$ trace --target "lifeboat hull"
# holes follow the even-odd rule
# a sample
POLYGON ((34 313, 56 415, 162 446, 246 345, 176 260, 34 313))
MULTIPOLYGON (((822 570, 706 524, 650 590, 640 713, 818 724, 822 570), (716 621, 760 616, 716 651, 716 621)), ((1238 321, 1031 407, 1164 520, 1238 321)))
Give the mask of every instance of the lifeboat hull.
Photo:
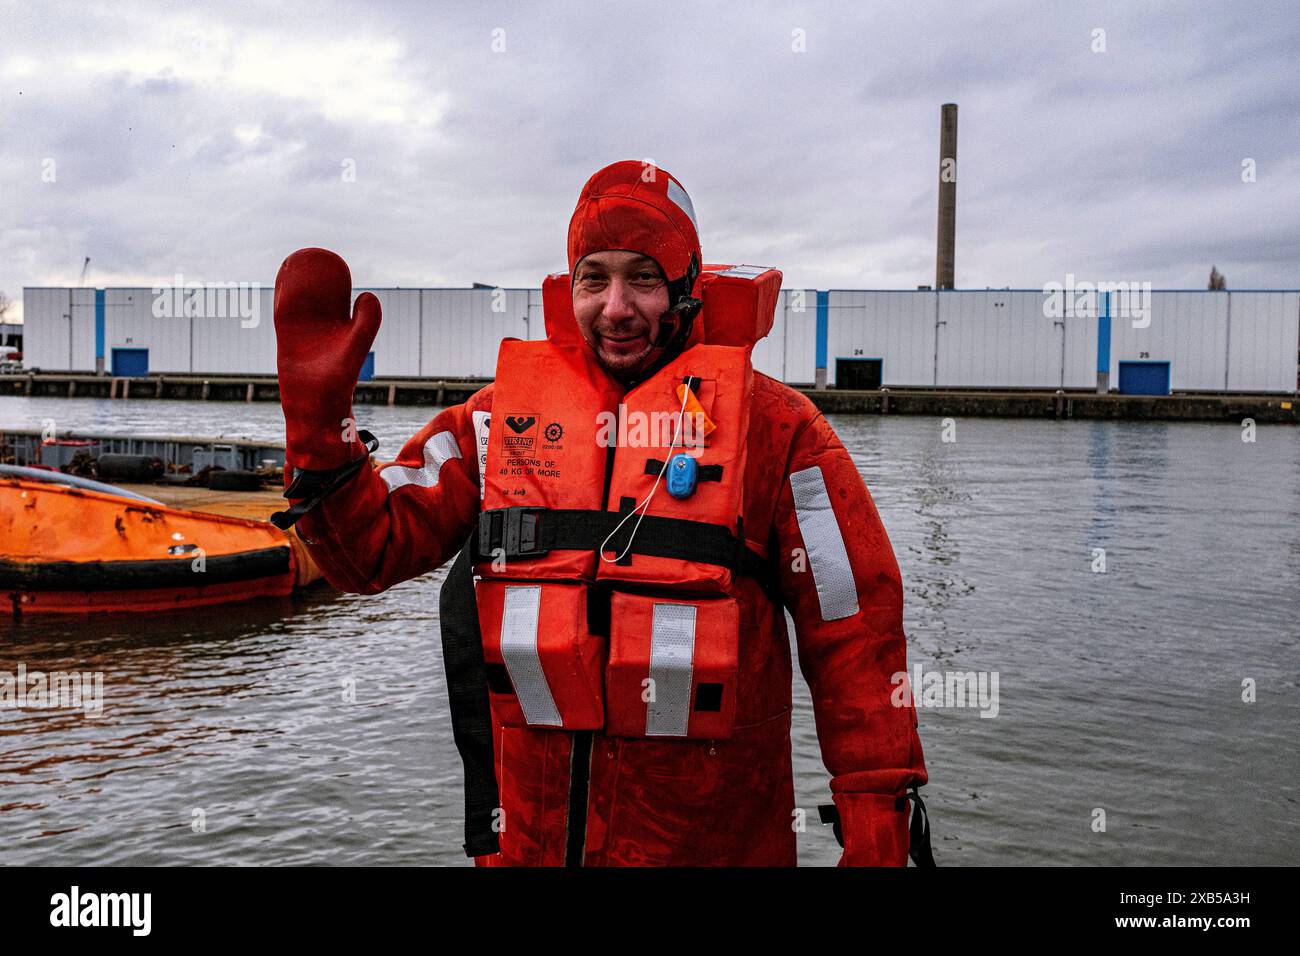
POLYGON ((287 595, 317 572, 304 566, 302 551, 290 537, 267 522, 180 509, 94 491, 22 479, 0 479, 0 596, 16 615, 124 611, 160 611, 287 595))

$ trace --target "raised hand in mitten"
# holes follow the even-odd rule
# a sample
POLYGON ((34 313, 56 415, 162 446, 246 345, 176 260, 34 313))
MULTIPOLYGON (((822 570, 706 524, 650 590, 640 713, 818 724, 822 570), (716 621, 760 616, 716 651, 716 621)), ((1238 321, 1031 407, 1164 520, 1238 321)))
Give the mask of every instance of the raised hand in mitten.
POLYGON ((286 478, 296 468, 317 471, 334 470, 368 453, 358 438, 352 411, 352 396, 363 364, 381 323, 381 304, 372 293, 361 294, 350 312, 351 278, 347 264, 336 254, 317 247, 293 252, 281 266, 275 282, 274 319, 277 341, 277 362, 281 402, 286 424, 286 478))

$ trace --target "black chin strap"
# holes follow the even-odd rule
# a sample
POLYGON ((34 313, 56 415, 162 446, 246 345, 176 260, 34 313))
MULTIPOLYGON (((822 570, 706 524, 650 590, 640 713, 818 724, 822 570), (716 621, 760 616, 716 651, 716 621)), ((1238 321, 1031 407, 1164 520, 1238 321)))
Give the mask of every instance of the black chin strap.
POLYGON ((657 347, 669 349, 679 352, 689 336, 696 316, 702 303, 700 299, 688 296, 678 301, 678 303, 660 316, 659 332, 653 344, 657 347))
POLYGON ((700 272, 700 264, 693 253, 686 272, 681 278, 667 282, 671 306, 659 319, 659 331, 652 345, 664 350, 661 356, 639 376, 639 380, 647 379, 680 354, 691 333, 695 319, 702 306, 702 300, 689 294, 700 272))

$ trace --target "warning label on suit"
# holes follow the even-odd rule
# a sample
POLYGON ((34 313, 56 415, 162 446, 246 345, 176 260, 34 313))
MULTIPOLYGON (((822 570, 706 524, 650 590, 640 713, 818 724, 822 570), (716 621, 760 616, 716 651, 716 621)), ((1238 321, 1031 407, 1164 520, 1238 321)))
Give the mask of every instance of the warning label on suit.
POLYGON ((559 478, 562 474, 555 459, 543 459, 527 457, 512 457, 506 459, 504 465, 498 469, 498 474, 504 477, 526 477, 559 478))

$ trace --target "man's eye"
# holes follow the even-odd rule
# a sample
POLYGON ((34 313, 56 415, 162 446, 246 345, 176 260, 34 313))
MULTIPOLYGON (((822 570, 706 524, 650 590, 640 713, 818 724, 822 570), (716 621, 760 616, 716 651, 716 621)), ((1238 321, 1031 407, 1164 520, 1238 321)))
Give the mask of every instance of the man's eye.
POLYGON ((659 276, 655 273, 645 272, 636 276, 636 281, 644 283, 657 283, 659 280, 659 276))

